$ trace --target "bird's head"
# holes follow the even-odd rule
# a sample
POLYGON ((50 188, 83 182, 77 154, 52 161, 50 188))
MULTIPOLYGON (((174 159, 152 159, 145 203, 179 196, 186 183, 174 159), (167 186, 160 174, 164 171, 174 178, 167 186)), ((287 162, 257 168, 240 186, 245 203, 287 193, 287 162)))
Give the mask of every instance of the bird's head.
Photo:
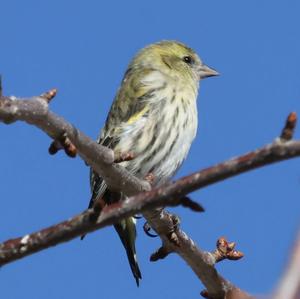
POLYGON ((167 74, 175 79, 180 79, 180 78, 189 80, 191 78, 197 82, 201 79, 218 75, 218 72, 204 64, 199 57, 193 50, 182 43, 175 41, 162 41, 148 46, 141 50, 135 58, 133 64, 143 66, 149 68, 157 69, 167 74))

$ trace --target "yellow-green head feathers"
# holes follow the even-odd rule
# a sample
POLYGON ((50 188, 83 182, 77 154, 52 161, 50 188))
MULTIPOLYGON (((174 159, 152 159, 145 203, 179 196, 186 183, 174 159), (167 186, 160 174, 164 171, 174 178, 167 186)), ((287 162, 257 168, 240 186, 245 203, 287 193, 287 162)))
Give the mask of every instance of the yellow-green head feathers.
POLYGON ((196 82, 205 77, 217 75, 217 72, 203 64, 203 63, 195 51, 182 43, 175 41, 162 41, 150 45, 141 50, 134 58, 129 67, 130 68, 148 68, 157 69, 176 80, 190 80, 192 79, 196 82))

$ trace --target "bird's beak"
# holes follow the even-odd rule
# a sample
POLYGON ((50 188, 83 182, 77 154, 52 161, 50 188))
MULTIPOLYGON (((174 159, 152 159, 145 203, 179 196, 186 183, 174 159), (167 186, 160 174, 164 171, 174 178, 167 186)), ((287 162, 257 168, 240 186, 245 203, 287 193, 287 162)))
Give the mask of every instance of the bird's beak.
POLYGON ((217 76, 220 74, 217 71, 211 68, 204 64, 202 64, 198 71, 198 72, 200 79, 202 79, 213 76, 217 76))

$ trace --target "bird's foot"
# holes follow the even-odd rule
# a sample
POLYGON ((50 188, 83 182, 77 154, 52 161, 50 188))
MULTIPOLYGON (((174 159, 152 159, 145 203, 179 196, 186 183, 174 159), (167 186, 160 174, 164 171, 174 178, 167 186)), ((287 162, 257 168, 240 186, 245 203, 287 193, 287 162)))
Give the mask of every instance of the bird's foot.
POLYGON ((146 235, 152 238, 158 237, 158 235, 156 234, 151 233, 152 228, 151 227, 148 222, 145 222, 143 226, 143 229, 146 235))

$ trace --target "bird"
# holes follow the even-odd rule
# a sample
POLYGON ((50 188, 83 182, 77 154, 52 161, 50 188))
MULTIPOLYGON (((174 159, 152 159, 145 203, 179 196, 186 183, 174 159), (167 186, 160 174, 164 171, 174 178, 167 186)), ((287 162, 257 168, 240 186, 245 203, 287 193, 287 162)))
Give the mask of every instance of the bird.
MULTIPOLYGON (((170 40, 165 40, 149 45, 139 51, 129 64, 111 107, 104 126, 97 141, 100 144, 113 150, 116 156, 131 154, 133 158, 119 163, 132 174, 140 178, 152 177, 151 184, 155 187, 160 186, 170 180, 176 172, 188 154, 191 145, 196 135, 198 122, 197 109, 197 98, 200 81, 205 78, 218 75, 217 71, 204 64, 195 51, 181 42, 170 40)), ((137 258, 135 244, 136 236, 135 217, 129 217, 114 225, 117 232, 126 251, 130 267, 137 285, 142 277, 137 258)), ((104 180, 91 169, 90 176, 91 197, 89 208, 93 208, 100 199, 108 205, 126 198, 124 194, 110 191, 104 180)))

